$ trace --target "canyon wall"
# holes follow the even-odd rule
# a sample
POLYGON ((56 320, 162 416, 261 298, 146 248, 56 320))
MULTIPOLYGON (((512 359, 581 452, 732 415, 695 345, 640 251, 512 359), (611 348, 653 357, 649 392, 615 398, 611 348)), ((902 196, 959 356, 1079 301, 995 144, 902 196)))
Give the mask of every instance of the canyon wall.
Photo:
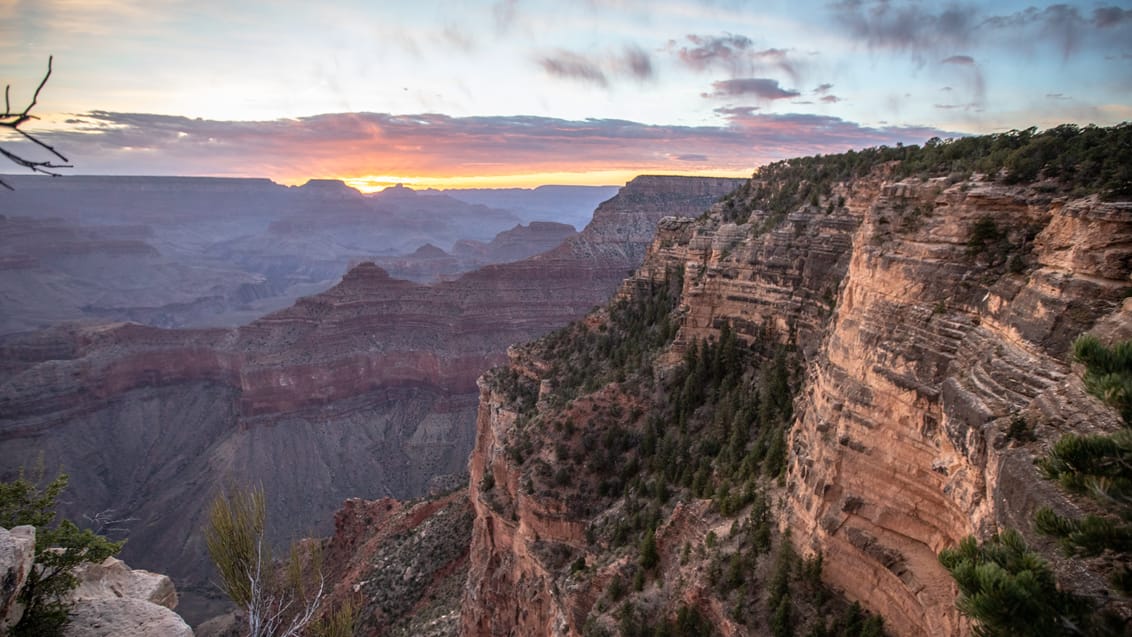
POLYGON ((355 267, 333 288, 236 329, 166 330, 129 323, 88 326, 66 325, 0 340, 0 472, 8 476, 42 456, 48 472, 60 467, 72 476, 64 514, 76 520, 109 510, 129 528, 124 558, 139 566, 170 573, 185 593, 185 615, 197 618, 194 593, 211 590, 200 531, 208 501, 227 484, 261 483, 268 496, 271 535, 277 541, 324 533, 340 501, 353 497, 414 497, 424 493, 429 480, 438 475, 463 473, 472 444, 477 399, 476 376, 503 361, 509 344, 527 341, 580 316, 605 299, 638 263, 656 221, 667 214, 705 207, 738 185, 739 180, 664 177, 635 180, 597 211, 591 227, 550 253, 513 263, 486 267, 449 282, 428 286, 396 279, 369 262, 355 267))
MULTIPOLYGON (((656 488, 646 480, 610 498, 576 486, 591 469, 587 461, 556 487, 538 477, 538 464, 557 465, 572 457, 576 430, 587 432, 601 403, 618 403, 611 422, 643 440, 647 413, 665 379, 699 339, 720 339, 724 324, 748 345, 773 340, 796 353, 800 366, 784 479, 768 485, 776 523, 804 556, 822 555, 823 580, 836 591, 882 616, 893 635, 967 635, 970 629, 955 608, 956 588, 936 554, 972 533, 980 537, 1015 527, 1047 554, 1067 585, 1090 595, 1105 596, 1108 586, 1099 574, 1071 566, 1032 530, 1033 512, 1041 505, 1069 514, 1076 509, 1054 485, 1041 479, 1032 462, 1063 432, 1114 430, 1117 416, 1085 391, 1068 353, 1073 339, 1091 329, 1107 341, 1132 338, 1132 203, 1052 195, 1050 189, 971 178, 891 178, 889 166, 878 166, 868 177, 841 183, 781 216, 761 209, 757 179, 700 219, 663 219, 643 265, 617 295, 622 300, 682 273, 682 288, 673 314, 680 328, 636 379, 611 383, 557 405, 547 399, 563 381, 551 339, 513 350, 508 367, 483 377, 470 485, 476 517, 463 619, 463 633, 576 635, 600 625, 612 630, 610 581, 634 573, 637 547, 620 547, 602 532, 611 519, 626 518, 629 503, 656 488), (1006 429, 1017 417, 1034 429, 1036 441, 1024 443, 1006 438, 1006 429), (536 461, 515 452, 516 440, 533 437, 536 461), (516 383, 538 388, 535 406, 516 397, 516 383)), ((711 501, 683 494, 661 506, 655 535, 660 565, 630 600, 661 619, 690 604, 723 635, 767 634, 767 627, 738 622, 709 572, 714 560, 696 548, 733 534, 746 513, 722 515, 711 501)), ((596 335, 612 328, 609 308, 591 314, 576 332, 596 335)), ((632 450, 620 463, 635 463, 632 450)))

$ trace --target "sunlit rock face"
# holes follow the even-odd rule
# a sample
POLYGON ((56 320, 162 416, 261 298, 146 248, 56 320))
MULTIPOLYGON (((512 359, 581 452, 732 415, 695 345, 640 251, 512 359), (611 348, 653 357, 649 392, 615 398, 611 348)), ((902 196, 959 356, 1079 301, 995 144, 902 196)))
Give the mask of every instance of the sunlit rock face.
MULTIPOLYGON (((1018 528, 1033 542, 1032 514, 1040 506, 1074 510, 1056 486, 1040 478, 1032 462, 1042 445, 1022 445, 1004 435, 1012 418, 1024 417, 1042 440, 1054 440, 1064 431, 1116 430, 1115 416, 1085 391, 1070 362, 1070 343, 1080 333, 1093 330, 1107 341, 1132 338, 1132 302, 1125 298, 1132 280, 1132 203, 1052 196, 1032 186, 1004 186, 984 180, 891 179, 880 168, 869 177, 836 186, 827 204, 803 206, 779 219, 757 208, 748 219, 728 222, 728 208, 719 204, 703 219, 663 219, 643 264, 621 290, 663 278, 676 266, 684 270, 679 333, 656 365, 673 365, 696 338, 717 337, 724 322, 749 341, 770 334, 799 351, 805 364, 789 437, 789 463, 776 520, 804 555, 823 554, 823 578, 837 590, 885 618, 885 629, 895 635, 967 635, 971 628, 956 611, 954 582, 937 560, 938 551, 973 533, 983 537, 1003 528, 1018 528), (1001 236, 992 244, 971 241, 975 226, 992 218, 1001 236)), ((617 511, 571 516, 574 491, 523 488, 524 472, 505 451, 520 416, 494 375, 481 381, 478 429, 471 464, 471 497, 477 513, 463 617, 464 634, 579 634, 608 583, 603 571, 617 568, 616 555, 584 536, 588 524, 617 511), (579 576, 547 557, 546 546, 563 546, 600 567, 579 576)), ((665 595, 666 608, 693 602, 722 634, 762 634, 732 622, 706 582, 706 569, 678 568, 683 538, 703 539, 708 529, 694 503, 672 511, 657 530, 663 586, 649 595, 665 595)), ((547 383, 549 364, 528 348, 515 350, 509 365, 516 375, 547 383)), ((1087 594, 1101 595, 1107 584, 1098 574, 1077 570, 1063 581, 1087 594)), ((566 435, 547 428, 534 447, 549 456, 566 435)))

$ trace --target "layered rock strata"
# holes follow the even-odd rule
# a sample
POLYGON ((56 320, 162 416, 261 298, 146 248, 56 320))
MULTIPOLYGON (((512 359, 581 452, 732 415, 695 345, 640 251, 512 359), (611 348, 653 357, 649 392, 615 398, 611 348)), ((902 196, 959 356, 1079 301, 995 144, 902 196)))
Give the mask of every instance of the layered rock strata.
MULTIPOLYGON (((636 179, 597 211, 591 227, 555 251, 515 263, 488 267, 432 287, 395 279, 371 263, 354 267, 336 287, 238 329, 163 330, 130 323, 87 327, 66 326, 0 340, 0 468, 11 473, 39 453, 71 474, 70 518, 107 511, 131 522, 124 556, 134 564, 166 572, 207 589, 204 550, 199 535, 207 503, 225 483, 260 483, 268 494, 271 534, 277 541, 326 531, 338 501, 357 496, 406 498, 422 494, 430 477, 463 472, 472 442, 477 396, 475 379, 484 370, 503 361, 506 347, 538 336, 581 315, 605 299, 638 262, 655 222, 665 215, 705 207, 738 184, 738 180, 658 177, 636 179)), ((211 610, 196 611, 190 594, 182 606, 188 615, 204 618, 211 610)))
MULTIPOLYGON (((780 220, 757 208, 742 223, 725 221, 744 196, 700 219, 664 219, 643 265, 620 293, 662 280, 674 268, 683 268, 679 332, 653 370, 660 379, 696 339, 717 338, 724 323, 748 343, 769 336, 797 350, 805 367, 787 447, 789 464, 776 519, 804 555, 822 554, 825 582, 885 618, 887 630, 896 635, 966 635, 970 630, 955 608, 956 587, 935 556, 968 535, 983 537, 1003 528, 1020 528, 1036 546, 1049 546, 1032 531, 1033 512, 1040 506, 1075 511, 1062 492, 1039 476, 1032 462, 1060 432, 1113 430, 1119 426, 1112 412, 1086 393, 1068 357, 1072 339, 1091 329, 1108 341, 1132 337, 1132 302, 1124 299, 1132 281, 1132 203, 1060 197, 1030 186, 1005 186, 981 179, 889 179, 881 166, 870 177, 836 186, 815 205, 803 205, 780 220), (1022 444, 1006 440, 1007 425, 1022 417, 1044 442, 1022 444)), ((578 635, 607 583, 602 575, 608 550, 585 533, 616 510, 578 515, 573 491, 523 487, 524 474, 506 450, 521 417, 498 375, 482 382, 477 437, 471 463, 471 495, 477 513, 463 622, 465 634, 578 635), (579 577, 557 565, 547 547, 558 547, 600 570, 579 577)), ((666 529, 679 528, 700 540, 732 523, 694 500, 668 513, 656 532, 668 612, 678 603, 694 603, 722 634, 761 634, 732 621, 700 572, 682 570, 678 545, 664 543, 666 529)), ((517 349, 509 369, 547 389, 551 364, 517 349)), ((1079 568, 1062 582, 1097 599, 1106 593, 1103 577, 1079 568)), ((565 437, 547 430, 542 448, 553 450, 565 437)), ((560 417, 583 424, 585 416, 566 411, 560 417)), ((1057 569, 1066 566, 1049 550, 1057 569)))

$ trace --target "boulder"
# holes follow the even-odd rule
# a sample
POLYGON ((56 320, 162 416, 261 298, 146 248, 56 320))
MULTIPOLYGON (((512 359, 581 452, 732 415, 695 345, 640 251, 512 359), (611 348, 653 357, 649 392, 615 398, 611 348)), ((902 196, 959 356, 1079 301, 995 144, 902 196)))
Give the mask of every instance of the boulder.
POLYGON ((70 596, 74 603, 70 615, 71 620, 64 632, 65 637, 192 637, 193 632, 185 620, 172 610, 177 604, 177 594, 171 579, 166 575, 131 569, 122 561, 111 557, 98 564, 84 564, 76 568, 74 572, 80 583, 70 596))
POLYGON ((35 551, 35 528, 31 526, 17 526, 10 530, 0 528, 0 631, 5 633, 9 627, 17 622, 22 614, 22 608, 17 599, 26 581, 32 567, 35 551))
POLYGON ((84 564, 75 569, 75 574, 79 580, 79 585, 72 593, 72 599, 125 597, 144 600, 174 610, 177 604, 177 594, 172 581, 168 576, 139 569, 131 569, 122 560, 110 557, 98 564, 84 564))
POLYGON ((140 599, 109 597, 77 599, 71 611, 71 620, 63 632, 64 637, 193 637, 193 631, 180 616, 168 608, 140 599))

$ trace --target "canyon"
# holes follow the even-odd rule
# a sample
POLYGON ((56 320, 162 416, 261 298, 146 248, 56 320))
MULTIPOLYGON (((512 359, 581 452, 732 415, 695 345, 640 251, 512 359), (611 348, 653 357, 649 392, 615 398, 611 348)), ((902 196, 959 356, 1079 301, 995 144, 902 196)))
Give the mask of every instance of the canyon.
MULTIPOLYGON (((558 220, 588 219, 595 206, 616 193, 616 187, 561 187, 513 191, 495 208, 458 199, 462 191, 417 191, 401 186, 365 195, 335 180, 314 180, 297 187, 282 186, 265 179, 69 176, 51 179, 16 174, 0 199, 0 334, 24 331, 75 319, 91 322, 130 321, 160 327, 234 327, 290 305, 299 297, 327 290, 352 266, 369 259, 396 277, 426 283, 453 278, 484 265, 519 260, 548 250, 574 234, 574 226, 558 220)), ((469 191, 469 197, 485 197, 482 191, 469 191)))
MULTIPOLYGON (((405 635, 822 634, 968 637, 975 627, 956 607, 958 587, 937 556, 963 540, 1015 529, 1051 566, 1061 586, 1132 627, 1132 603, 1107 577, 1111 559, 1068 559, 1033 521, 1040 508, 1079 518, 1090 506, 1044 477, 1036 463, 1062 434, 1120 432, 1121 416, 1086 387, 1072 344, 1083 333, 1110 345, 1132 339, 1132 197, 1068 178, 966 169, 962 150, 985 142, 973 139, 792 160, 766 166, 749 181, 640 176, 598 208, 586 230, 545 253, 426 286, 396 278, 373 262, 358 264, 333 288, 236 329, 166 330, 136 324, 68 325, 0 340, 0 461, 13 468, 38 452, 85 476, 68 515, 110 509, 135 519, 125 557, 142 567, 159 568, 198 583, 200 507, 223 485, 259 479, 268 493, 276 541, 327 532, 334 507, 333 535, 322 543, 335 604, 349 600, 358 611, 356 635, 405 635)), ((986 141, 1025 148, 1027 131, 986 141)))
POLYGON ((639 177, 597 208, 586 230, 550 251, 521 261, 484 267, 452 280, 428 286, 395 278, 370 261, 353 267, 333 288, 235 329, 170 330, 135 323, 71 324, 0 338, 0 462, 6 476, 41 457, 48 470, 58 467, 70 474, 72 487, 61 513, 76 520, 102 513, 127 521, 128 541, 122 557, 133 565, 170 574, 182 592, 182 611, 194 621, 217 609, 203 598, 214 594, 200 533, 207 504, 218 491, 232 485, 260 484, 268 495, 271 539, 276 542, 327 532, 338 503, 351 497, 416 497, 464 472, 473 441, 478 392, 474 381, 483 371, 504 361, 507 346, 537 337, 580 316, 604 301, 641 261, 659 218, 674 214, 697 214, 743 181, 711 178, 639 177))
MULTIPOLYGON (((1078 516, 1082 507, 1040 474, 1034 463, 1063 432, 1115 432, 1122 427, 1115 412, 1086 391, 1069 345, 1084 332, 1110 343, 1132 338, 1132 200, 1060 193, 1048 183, 1007 183, 982 175, 895 175, 896 162, 876 164, 866 175, 814 185, 801 175, 835 171, 818 158, 808 165, 784 163, 779 174, 754 179, 698 219, 663 219, 643 263, 610 304, 568 329, 509 352, 509 364, 483 377, 468 492, 476 512, 459 635, 599 635, 697 618, 721 635, 770 635, 771 560, 749 544, 763 518, 773 524, 780 557, 792 543, 804 573, 820 555, 820 577, 832 593, 882 617, 888 634, 964 636, 972 626, 956 609, 956 585, 936 555, 968 536, 982 537, 1015 528, 1050 561, 1062 584, 1127 619, 1130 605, 1094 567, 1064 558, 1033 526, 1038 507, 1078 516), (764 403, 775 352, 793 362, 793 414, 783 434, 785 470, 759 479, 727 459, 728 439, 714 428, 737 422, 748 450, 760 444, 757 421, 731 420, 732 406, 710 399, 679 422, 680 370, 694 365, 706 345, 731 340, 750 350, 750 385, 764 403), (630 352, 628 367, 619 367, 603 335, 625 342, 634 331, 622 328, 628 316, 666 315, 673 323, 646 323, 659 340, 630 352), (663 450, 669 438, 713 455, 709 483, 665 479, 668 464, 683 462, 679 447, 663 450), (1034 431, 1028 441, 1007 437, 1014 420, 1034 431), (803 193, 783 207, 775 202, 790 186, 803 193), (670 295, 671 313, 656 313, 654 300, 670 295), (730 566, 739 565, 740 588, 726 584, 730 566), (578 387, 577 367, 598 381, 578 387)), ((783 615, 801 634, 827 620, 825 607, 804 609, 798 601, 783 615)), ((791 583, 798 596, 813 584, 791 583)))

